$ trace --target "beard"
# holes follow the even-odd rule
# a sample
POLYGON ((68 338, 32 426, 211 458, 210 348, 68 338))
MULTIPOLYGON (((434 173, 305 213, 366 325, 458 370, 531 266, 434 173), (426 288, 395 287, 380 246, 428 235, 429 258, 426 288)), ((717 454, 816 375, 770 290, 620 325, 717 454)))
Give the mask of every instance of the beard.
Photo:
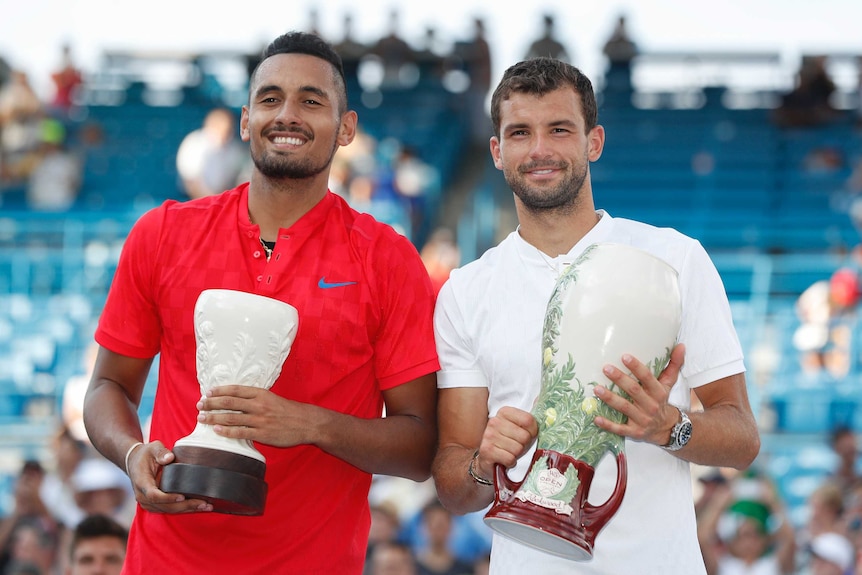
POLYGON ((334 138, 328 155, 324 159, 317 161, 313 158, 294 159, 289 155, 265 151, 256 152, 252 150, 251 156, 254 165, 261 174, 271 179, 308 179, 316 176, 328 169, 335 154, 338 146, 334 138))
POLYGON ((507 183, 526 209, 532 212, 555 211, 570 211, 577 207, 580 200, 580 194, 585 182, 588 171, 588 159, 585 154, 584 162, 574 166, 571 171, 566 172, 562 180, 550 187, 529 184, 524 177, 524 173, 531 170, 544 167, 565 170, 570 166, 567 162, 533 162, 511 169, 504 170, 504 176, 507 183))

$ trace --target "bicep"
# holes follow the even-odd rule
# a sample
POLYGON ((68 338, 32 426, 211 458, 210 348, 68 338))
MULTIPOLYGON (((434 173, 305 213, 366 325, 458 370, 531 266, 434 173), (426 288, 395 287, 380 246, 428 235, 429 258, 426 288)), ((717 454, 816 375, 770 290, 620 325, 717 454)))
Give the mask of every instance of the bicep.
POLYGON ((437 399, 436 380, 436 374, 432 373, 383 391, 384 402, 387 416, 399 415, 417 418, 430 423, 434 423, 437 399))
POLYGON ((152 363, 153 358, 135 358, 115 353, 101 346, 95 361, 93 373, 87 394, 89 396, 95 394, 107 385, 113 385, 119 387, 135 405, 139 405, 152 363))
POLYGON ((455 445, 472 448, 479 445, 488 420, 488 389, 484 387, 461 387, 440 389, 438 393, 438 425, 440 444, 440 448, 455 445))
POLYGON ((750 411, 750 407, 748 397, 745 377, 743 373, 739 373, 693 389, 706 410, 714 407, 725 406, 734 407, 743 411, 750 411))

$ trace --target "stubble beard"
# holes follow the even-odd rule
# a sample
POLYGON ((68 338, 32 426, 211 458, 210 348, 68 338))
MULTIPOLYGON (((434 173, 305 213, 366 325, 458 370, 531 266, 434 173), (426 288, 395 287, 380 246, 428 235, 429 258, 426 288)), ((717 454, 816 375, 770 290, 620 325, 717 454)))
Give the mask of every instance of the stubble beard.
POLYGON ((267 178, 276 179, 311 179, 328 169, 338 147, 337 141, 333 140, 330 152, 324 161, 316 163, 311 157, 298 160, 293 159, 288 155, 273 153, 265 151, 258 153, 252 153, 252 160, 257 170, 267 178))
MULTIPOLYGON (((527 183, 522 172, 523 167, 504 171, 504 176, 510 188, 526 209, 531 212, 536 213, 556 212, 563 213, 570 213, 576 209, 581 201, 581 194, 587 175, 588 160, 585 159, 585 163, 570 172, 558 183, 550 187, 538 187, 527 183)), ((568 164, 560 164, 554 167, 565 169, 568 164)))

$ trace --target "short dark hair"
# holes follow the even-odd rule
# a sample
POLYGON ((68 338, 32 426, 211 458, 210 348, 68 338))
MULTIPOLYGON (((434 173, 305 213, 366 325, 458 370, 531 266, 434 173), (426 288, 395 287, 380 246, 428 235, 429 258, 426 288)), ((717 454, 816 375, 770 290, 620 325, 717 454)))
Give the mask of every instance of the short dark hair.
POLYGON ((128 531, 125 527, 115 520, 107 516, 99 514, 94 514, 86 517, 78 523, 73 532, 69 553, 71 558, 79 544, 84 541, 101 537, 115 537, 122 542, 125 548, 128 540, 128 531))
POLYGON ((580 96, 586 131, 588 132, 597 126, 598 120, 597 104, 592 84, 588 77, 577 68, 565 62, 549 57, 538 57, 525 60, 512 66, 507 69, 492 96, 491 107, 491 118, 495 136, 500 137, 500 104, 514 93, 527 94, 541 96, 563 87, 571 87, 580 96))
POLYGON ((253 85, 258 70, 262 62, 273 56, 281 54, 303 54, 317 57, 330 63, 333 69, 337 87, 339 88, 340 108, 339 112, 343 113, 347 107, 347 91, 342 58, 329 43, 316 34, 299 31, 290 31, 276 38, 262 51, 260 60, 251 75, 249 88, 253 85))

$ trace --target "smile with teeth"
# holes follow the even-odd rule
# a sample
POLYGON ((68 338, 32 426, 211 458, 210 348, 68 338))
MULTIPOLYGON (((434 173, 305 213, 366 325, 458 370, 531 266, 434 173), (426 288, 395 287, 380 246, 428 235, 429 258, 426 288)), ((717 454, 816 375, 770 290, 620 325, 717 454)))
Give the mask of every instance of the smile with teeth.
POLYGON ((273 143, 278 144, 282 144, 298 146, 303 144, 305 140, 298 138, 294 137, 282 136, 277 136, 272 138, 273 143))

